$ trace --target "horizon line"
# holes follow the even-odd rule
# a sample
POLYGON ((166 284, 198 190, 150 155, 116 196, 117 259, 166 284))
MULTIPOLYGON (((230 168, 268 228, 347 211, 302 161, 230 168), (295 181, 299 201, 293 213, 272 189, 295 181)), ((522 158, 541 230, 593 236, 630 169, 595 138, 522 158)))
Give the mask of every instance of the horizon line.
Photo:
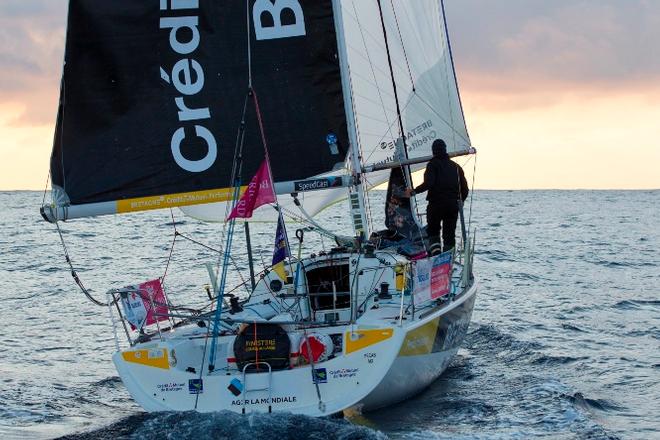
MULTIPOLYGON (((659 186, 654 188, 479 188, 471 189, 471 191, 656 191, 660 190, 659 186)), ((48 192, 51 190, 25 189, 0 189, 0 192, 48 192)), ((372 189, 368 191, 386 191, 386 189, 372 189)))

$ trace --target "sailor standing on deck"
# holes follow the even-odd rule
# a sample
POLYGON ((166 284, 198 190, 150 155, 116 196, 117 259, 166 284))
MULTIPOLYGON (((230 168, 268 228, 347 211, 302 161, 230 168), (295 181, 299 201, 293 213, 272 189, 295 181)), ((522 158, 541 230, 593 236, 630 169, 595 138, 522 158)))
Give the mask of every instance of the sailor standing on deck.
POLYGON ((427 234, 429 238, 430 246, 429 252, 433 255, 438 254, 441 250, 446 251, 455 247, 455 232, 459 211, 459 206, 467 197, 469 191, 462 167, 450 160, 446 150, 446 143, 440 139, 436 139, 432 145, 433 159, 428 163, 424 175, 424 182, 414 189, 406 188, 406 196, 410 197, 428 190, 427 199, 428 203, 427 210, 427 234), (440 234, 442 230, 443 247, 440 243, 440 234))

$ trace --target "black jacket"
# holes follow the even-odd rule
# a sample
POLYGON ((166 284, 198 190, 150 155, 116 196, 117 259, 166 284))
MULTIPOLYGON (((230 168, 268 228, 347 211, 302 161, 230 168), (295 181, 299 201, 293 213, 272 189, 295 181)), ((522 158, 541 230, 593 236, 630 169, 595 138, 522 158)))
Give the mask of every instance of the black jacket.
POLYGON ((469 192, 468 185, 461 167, 446 156, 442 157, 435 156, 428 164, 424 176, 424 182, 414 189, 415 193, 421 193, 428 190, 427 200, 430 202, 447 202, 456 201, 460 198, 464 201, 467 197, 469 192))

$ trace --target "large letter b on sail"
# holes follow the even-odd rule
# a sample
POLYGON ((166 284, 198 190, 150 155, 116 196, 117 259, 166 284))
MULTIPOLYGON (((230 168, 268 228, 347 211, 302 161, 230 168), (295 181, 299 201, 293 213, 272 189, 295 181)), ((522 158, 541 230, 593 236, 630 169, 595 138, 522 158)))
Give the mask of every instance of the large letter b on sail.
POLYGON ((181 152, 181 143, 185 137, 185 132, 183 126, 174 132, 171 142, 171 150, 176 163, 185 170, 191 172, 203 172, 210 168, 214 163, 217 157, 217 143, 212 133, 204 127, 195 124, 195 131, 198 136, 206 141, 208 148, 206 156, 199 160, 190 160, 185 158, 181 152))
POLYGON ((305 35, 306 33, 303 11, 298 0, 275 0, 274 3, 270 0, 257 0, 253 8, 253 18, 256 40, 262 40, 286 38, 305 35), (290 24, 282 24, 282 13, 286 11, 292 13, 294 17, 294 22, 290 24), (265 14, 270 15, 273 24, 272 26, 264 25, 261 18, 265 14))

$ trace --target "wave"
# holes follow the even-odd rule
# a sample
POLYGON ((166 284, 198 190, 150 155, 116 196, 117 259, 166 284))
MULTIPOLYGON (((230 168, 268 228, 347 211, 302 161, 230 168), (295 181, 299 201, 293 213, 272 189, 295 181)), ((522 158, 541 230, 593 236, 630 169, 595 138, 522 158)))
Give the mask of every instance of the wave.
POLYGON ((660 306, 660 300, 624 300, 618 302, 614 304, 613 308, 624 310, 636 310, 644 308, 655 308, 660 306))
POLYGON ((562 323, 561 325, 563 329, 583 333, 587 333, 587 331, 576 326, 572 324, 562 323))
POLYGON ((553 356, 540 354, 532 360, 531 363, 539 365, 563 365, 572 363, 580 361, 588 360, 590 358, 585 356, 580 357, 564 356, 553 356))
POLYGON ((388 438, 384 433, 366 427, 353 424, 345 420, 326 418, 314 418, 306 416, 289 414, 266 414, 242 415, 224 411, 215 413, 181 412, 157 413, 141 413, 124 418, 117 422, 97 430, 60 437, 60 440, 133 439, 160 439, 164 438, 206 440, 217 439, 233 439, 231 440, 269 438, 299 440, 308 439, 379 440, 388 438))
POLYGON ((478 256, 482 257, 490 261, 507 262, 516 262, 515 258, 512 258, 505 252, 497 250, 481 250, 478 248, 474 251, 478 256))
POLYGON ((493 325, 488 324, 486 325, 481 325, 474 330, 468 333, 464 346, 473 351, 478 352, 480 356, 487 356, 491 357, 496 356, 500 359, 503 359, 511 361, 522 358, 529 358, 537 354, 537 352, 543 348, 542 344, 532 341, 522 341, 509 334, 503 332, 493 325))
POLYGON ((605 412, 614 411, 619 411, 625 409, 621 406, 610 400, 604 399, 595 399, 586 397, 580 392, 573 393, 575 394, 563 396, 574 405, 581 408, 589 410, 596 410, 605 412))
POLYGON ((106 378, 90 384, 93 388, 111 387, 114 388, 121 385, 122 383, 121 378, 117 376, 113 376, 106 378))

